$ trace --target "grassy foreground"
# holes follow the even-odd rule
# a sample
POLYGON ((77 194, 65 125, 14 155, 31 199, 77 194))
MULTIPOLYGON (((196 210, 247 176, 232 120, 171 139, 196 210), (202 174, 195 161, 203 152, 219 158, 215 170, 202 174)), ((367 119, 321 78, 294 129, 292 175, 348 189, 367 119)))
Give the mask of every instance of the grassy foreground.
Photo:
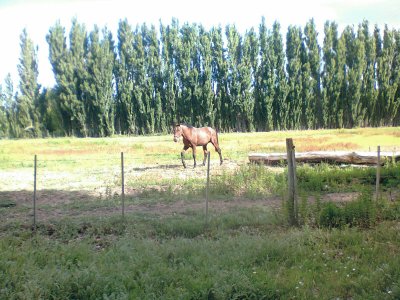
POLYGON ((196 206, 204 201, 204 180, 191 170, 183 172, 180 167, 179 152, 182 146, 172 142, 171 136, 164 136, 100 139, 76 139, 72 138, 38 140, 0 141, 0 219, 0 299, 400 299, 400 199, 399 195, 400 167, 395 164, 382 168, 382 197, 377 202, 373 196, 375 173, 373 169, 345 169, 323 165, 315 167, 299 166, 298 173, 300 201, 299 215, 301 227, 288 228, 285 209, 265 204, 273 198, 284 199, 285 189, 285 171, 246 165, 248 152, 285 152, 285 137, 293 137, 297 151, 322 150, 375 150, 378 144, 386 151, 392 151, 400 142, 399 128, 322 131, 220 134, 220 140, 226 162, 238 161, 239 168, 225 170, 212 182, 209 222, 205 222, 203 206, 196 206), (36 233, 32 232, 30 217, 31 209, 29 185, 18 185, 12 174, 32 180, 32 154, 38 154, 42 183, 49 200, 40 206, 40 213, 53 213, 53 218, 39 219, 36 233), (112 188, 120 184, 117 174, 121 150, 133 165, 127 172, 127 187, 143 191, 125 200, 135 209, 128 212, 124 220, 117 214, 106 214, 120 206, 119 197, 114 197, 112 188), (353 201, 346 203, 325 202, 321 200, 327 193, 359 193, 353 201), (154 168, 156 164, 163 165, 175 164, 176 176, 163 177, 170 169, 155 169, 156 173, 136 173, 136 167, 140 171, 154 168), (65 183, 62 174, 75 175, 75 180, 84 184, 77 186, 65 183), (107 189, 102 196, 95 196, 89 191, 99 184, 107 189), (161 210, 181 203, 188 204, 186 208, 179 211, 161 210), (87 182, 94 171, 96 179, 92 185, 87 182), (63 198, 51 196, 54 191, 63 192, 63 198), (20 197, 10 200, 13 193, 20 197))
POLYGON ((279 216, 257 209, 241 209, 215 216, 208 226, 204 226, 203 216, 197 213, 187 216, 161 219, 146 215, 130 215, 123 224, 120 219, 86 220, 75 221, 65 220, 40 227, 37 234, 33 235, 17 226, 1 232, 0 249, 0 298, 5 299, 294 299, 400 299, 400 258, 398 254, 400 247, 399 221, 385 221, 369 229, 349 228, 331 230, 306 227, 300 228, 286 228, 279 216))

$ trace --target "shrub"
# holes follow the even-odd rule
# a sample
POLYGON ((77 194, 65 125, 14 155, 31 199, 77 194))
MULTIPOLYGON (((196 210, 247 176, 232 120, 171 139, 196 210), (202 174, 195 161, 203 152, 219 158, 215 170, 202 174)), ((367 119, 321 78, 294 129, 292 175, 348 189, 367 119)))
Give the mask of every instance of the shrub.
POLYGON ((324 227, 333 228, 341 227, 343 224, 343 214, 342 209, 332 202, 328 202, 322 209, 320 213, 319 220, 319 222, 320 226, 324 227))
POLYGON ((376 208, 372 200, 372 195, 367 193, 363 193, 356 201, 350 202, 345 204, 343 211, 344 222, 351 226, 359 226, 364 228, 368 228, 375 223, 376 219, 376 208))

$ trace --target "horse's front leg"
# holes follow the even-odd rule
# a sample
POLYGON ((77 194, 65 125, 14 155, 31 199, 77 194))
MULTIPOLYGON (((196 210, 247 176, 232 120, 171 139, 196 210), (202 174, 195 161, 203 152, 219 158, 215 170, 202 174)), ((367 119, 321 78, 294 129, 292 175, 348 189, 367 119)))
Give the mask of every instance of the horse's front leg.
POLYGON ((206 164, 207 156, 207 145, 204 145, 203 147, 204 157, 203 162, 203 166, 207 165, 206 164))
POLYGON ((184 146, 183 150, 181 152, 181 157, 182 163, 184 167, 185 169, 186 167, 186 165, 184 159, 184 155, 186 151, 189 147, 188 146, 184 146))
POLYGON ((193 168, 197 167, 196 166, 196 147, 194 146, 192 146, 192 150, 194 162, 194 164, 193 168))

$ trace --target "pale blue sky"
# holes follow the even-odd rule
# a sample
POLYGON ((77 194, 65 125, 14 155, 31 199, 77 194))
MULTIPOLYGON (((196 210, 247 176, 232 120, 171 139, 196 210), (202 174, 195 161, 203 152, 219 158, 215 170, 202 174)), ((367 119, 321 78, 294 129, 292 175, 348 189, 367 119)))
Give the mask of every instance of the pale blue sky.
POLYGON ((386 23, 390 28, 400 29, 400 0, 273 0, 248 0, 244 1, 222 0, 139 0, 4 0, 0 0, 0 34, 1 38, 0 59, 0 83, 2 83, 7 74, 11 72, 15 87, 18 83, 17 67, 20 55, 19 36, 25 27, 29 36, 38 47, 39 73, 38 82, 44 86, 51 86, 55 83, 48 59, 48 45, 45 39, 49 29, 58 19, 65 28, 68 35, 72 18, 77 17, 78 21, 85 24, 89 32, 96 23, 100 28, 107 26, 115 35, 119 20, 126 18, 133 25, 145 23, 158 26, 159 20, 168 25, 173 17, 177 18, 180 22, 201 23, 207 28, 220 25, 235 24, 241 32, 252 27, 257 28, 263 15, 266 19, 268 27, 276 20, 280 22, 285 33, 288 25, 299 25, 303 27, 309 19, 314 18, 321 38, 323 34, 323 23, 328 20, 337 22, 341 28, 347 25, 357 25, 365 19, 369 20, 371 25, 378 24, 382 30, 386 23))

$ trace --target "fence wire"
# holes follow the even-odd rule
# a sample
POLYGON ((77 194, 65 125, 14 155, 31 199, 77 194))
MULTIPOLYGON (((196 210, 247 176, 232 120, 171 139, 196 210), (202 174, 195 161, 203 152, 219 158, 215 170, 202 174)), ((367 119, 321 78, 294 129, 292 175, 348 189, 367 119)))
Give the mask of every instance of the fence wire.
MULTIPOLYGON (((122 173, 120 155, 99 158, 68 158, 58 159, 37 157, 37 167, 36 172, 38 220, 63 217, 64 216, 92 214, 94 212, 116 215, 120 214, 121 196, 121 181, 122 173)), ((124 173, 127 184, 125 194, 128 200, 128 210, 134 211, 135 205, 142 203, 136 197, 143 193, 154 193, 154 197, 166 197, 169 193, 180 192, 179 187, 184 183, 189 192, 206 193, 206 167, 202 175, 195 173, 190 176, 174 178, 163 180, 161 172, 167 172, 169 168, 158 164, 151 166, 142 166, 146 158, 137 158, 124 156, 124 173), (143 180, 154 181, 154 184, 142 184, 143 180), (151 170, 148 174, 143 171, 151 170)), ((33 176, 34 159, 30 160, 24 160, 0 161, 0 164, 15 165, 21 164, 26 165, 22 176, 17 172, 10 171, 9 175, 15 178, 9 178, 9 187, 18 182, 24 182, 9 193, 15 192, 21 199, 26 208, 32 206, 33 176)), ((385 167, 381 168, 380 181, 391 180, 396 180, 400 178, 400 168, 393 174, 385 174, 385 167)), ((353 178, 352 180, 363 181, 371 181, 370 186, 374 184, 376 177, 372 175, 353 178)), ((210 189, 218 188, 219 181, 210 181, 210 189)), ((297 184, 313 182, 298 178, 297 184)), ((172 167, 183 168, 179 161, 172 167)), ((211 174, 211 178, 217 178, 220 174, 211 174)), ((156 157, 161 155, 148 154, 156 157)))

